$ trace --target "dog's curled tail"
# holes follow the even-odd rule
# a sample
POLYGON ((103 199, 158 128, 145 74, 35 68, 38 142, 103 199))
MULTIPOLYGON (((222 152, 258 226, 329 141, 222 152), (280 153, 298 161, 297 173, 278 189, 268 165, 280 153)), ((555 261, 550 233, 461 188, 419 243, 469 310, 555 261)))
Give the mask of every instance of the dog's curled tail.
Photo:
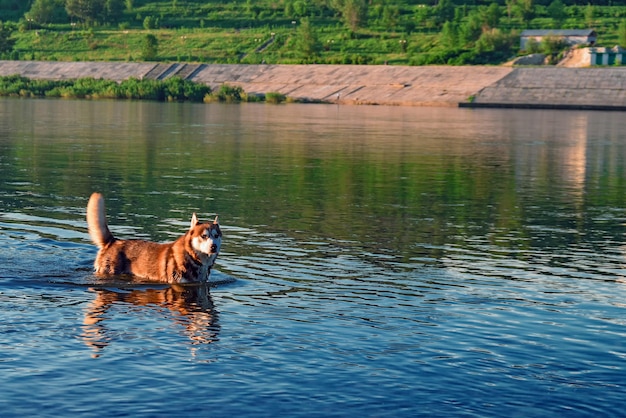
POLYGON ((90 198, 87 207, 87 219, 89 235, 94 243, 100 248, 101 248, 115 240, 108 227, 106 220, 104 201, 103 196, 99 193, 93 193, 90 198))

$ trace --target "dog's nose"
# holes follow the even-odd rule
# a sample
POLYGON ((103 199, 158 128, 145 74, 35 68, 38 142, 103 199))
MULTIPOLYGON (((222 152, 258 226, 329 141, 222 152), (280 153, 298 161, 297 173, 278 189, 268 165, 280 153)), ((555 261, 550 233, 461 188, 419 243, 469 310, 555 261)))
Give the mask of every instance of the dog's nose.
POLYGON ((217 246, 216 244, 212 244, 210 248, 210 251, 213 253, 217 252, 217 246))

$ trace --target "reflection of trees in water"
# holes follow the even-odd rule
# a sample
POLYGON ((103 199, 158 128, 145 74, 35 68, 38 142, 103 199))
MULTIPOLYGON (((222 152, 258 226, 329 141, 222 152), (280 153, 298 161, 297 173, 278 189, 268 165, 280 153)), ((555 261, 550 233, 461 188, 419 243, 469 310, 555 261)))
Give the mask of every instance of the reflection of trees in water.
MULTIPOLYGON (((493 244, 515 252, 537 248, 568 248, 584 235, 594 234, 601 243, 607 234, 619 242, 623 230, 608 222, 596 222, 597 215, 626 205, 624 192, 626 149, 622 141, 623 119, 609 112, 480 110, 438 108, 293 106, 273 109, 266 107, 241 107, 165 106, 159 103, 26 101, 3 106, 0 120, 1 154, 8 156, 7 164, 0 165, 0 177, 13 180, 0 184, 1 204, 32 215, 50 218, 49 207, 69 208, 55 211, 55 219, 66 218, 77 231, 75 206, 82 208, 93 189, 109 195, 109 222, 121 236, 166 241, 178 236, 193 211, 222 213, 231 227, 254 227, 259 234, 280 233, 306 243, 316 236, 326 241, 356 244, 356 250, 379 253, 383 250, 406 257, 442 259, 447 245, 474 251, 467 238, 488 237, 493 244)), ((234 256, 247 255, 242 242, 236 242, 234 256)))
POLYGON ((93 348, 95 352, 94 357, 98 356, 101 351, 111 343, 112 338, 111 331, 107 328, 106 320, 111 318, 106 314, 113 305, 121 303, 150 308, 161 311, 165 308, 170 312, 172 321, 183 327, 185 335, 190 339, 192 345, 207 344, 217 340, 219 329, 217 317, 207 284, 181 286, 175 285, 164 288, 158 288, 123 290, 118 291, 101 288, 90 288, 96 295, 95 299, 89 304, 85 312, 82 338, 85 344, 93 348))

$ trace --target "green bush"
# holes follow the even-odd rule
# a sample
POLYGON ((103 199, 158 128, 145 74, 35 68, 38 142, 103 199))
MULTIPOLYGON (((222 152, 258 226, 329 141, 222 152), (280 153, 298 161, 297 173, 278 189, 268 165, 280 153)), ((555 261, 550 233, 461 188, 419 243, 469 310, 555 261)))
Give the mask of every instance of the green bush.
POLYGON ((265 100, 267 103, 278 104, 286 101, 286 97, 284 94, 276 92, 267 92, 265 96, 265 100))
POLYGON ((158 53, 158 41, 155 35, 151 34, 146 34, 143 41, 142 48, 142 58, 147 61, 152 61, 156 60, 158 53))
MULTIPOLYGON (((101 98, 114 99, 127 99, 165 101, 185 101, 202 102, 205 96, 212 92, 209 86, 178 78, 169 79, 165 81, 149 80, 142 80, 131 78, 118 83, 111 80, 84 78, 73 80, 33 80, 17 75, 0 77, 0 96, 45 97, 72 98, 82 98, 97 99, 101 98)), ((243 90, 239 90, 239 97, 244 96, 243 90)))
POLYGON ((144 20, 143 21, 143 25, 144 29, 148 30, 153 29, 157 29, 159 26, 159 20, 158 16, 157 18, 150 16, 146 16, 144 20))
POLYGON ((562 38, 550 36, 545 36, 542 40, 540 44, 540 51, 546 55, 555 55, 564 49, 568 47, 566 43, 564 42, 562 38))
POLYGON ((207 94, 211 93, 210 87, 205 85, 191 82, 178 77, 173 77, 164 81, 164 95, 167 101, 186 101, 201 102, 207 94))
POLYGON ((237 86, 231 86, 227 84, 222 84, 217 92, 210 94, 205 95, 204 102, 211 102, 215 101, 222 102, 241 102, 245 97, 245 93, 241 87, 237 86))

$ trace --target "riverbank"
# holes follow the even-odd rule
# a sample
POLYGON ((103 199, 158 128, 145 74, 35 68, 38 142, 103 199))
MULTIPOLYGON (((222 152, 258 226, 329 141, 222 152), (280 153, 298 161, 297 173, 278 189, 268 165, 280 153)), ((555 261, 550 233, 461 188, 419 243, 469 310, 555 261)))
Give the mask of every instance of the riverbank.
POLYGON ((493 107, 591 109, 626 110, 626 67, 597 68, 571 68, 549 67, 520 68, 488 66, 381 66, 335 65, 243 65, 213 64, 101 62, 4 61, 0 61, 0 76, 17 74, 34 79, 69 79, 87 77, 110 79, 118 82, 132 77, 164 80, 176 76, 215 88, 225 84, 242 87, 248 94, 262 94, 276 92, 297 100, 349 104, 416 106, 493 107))

